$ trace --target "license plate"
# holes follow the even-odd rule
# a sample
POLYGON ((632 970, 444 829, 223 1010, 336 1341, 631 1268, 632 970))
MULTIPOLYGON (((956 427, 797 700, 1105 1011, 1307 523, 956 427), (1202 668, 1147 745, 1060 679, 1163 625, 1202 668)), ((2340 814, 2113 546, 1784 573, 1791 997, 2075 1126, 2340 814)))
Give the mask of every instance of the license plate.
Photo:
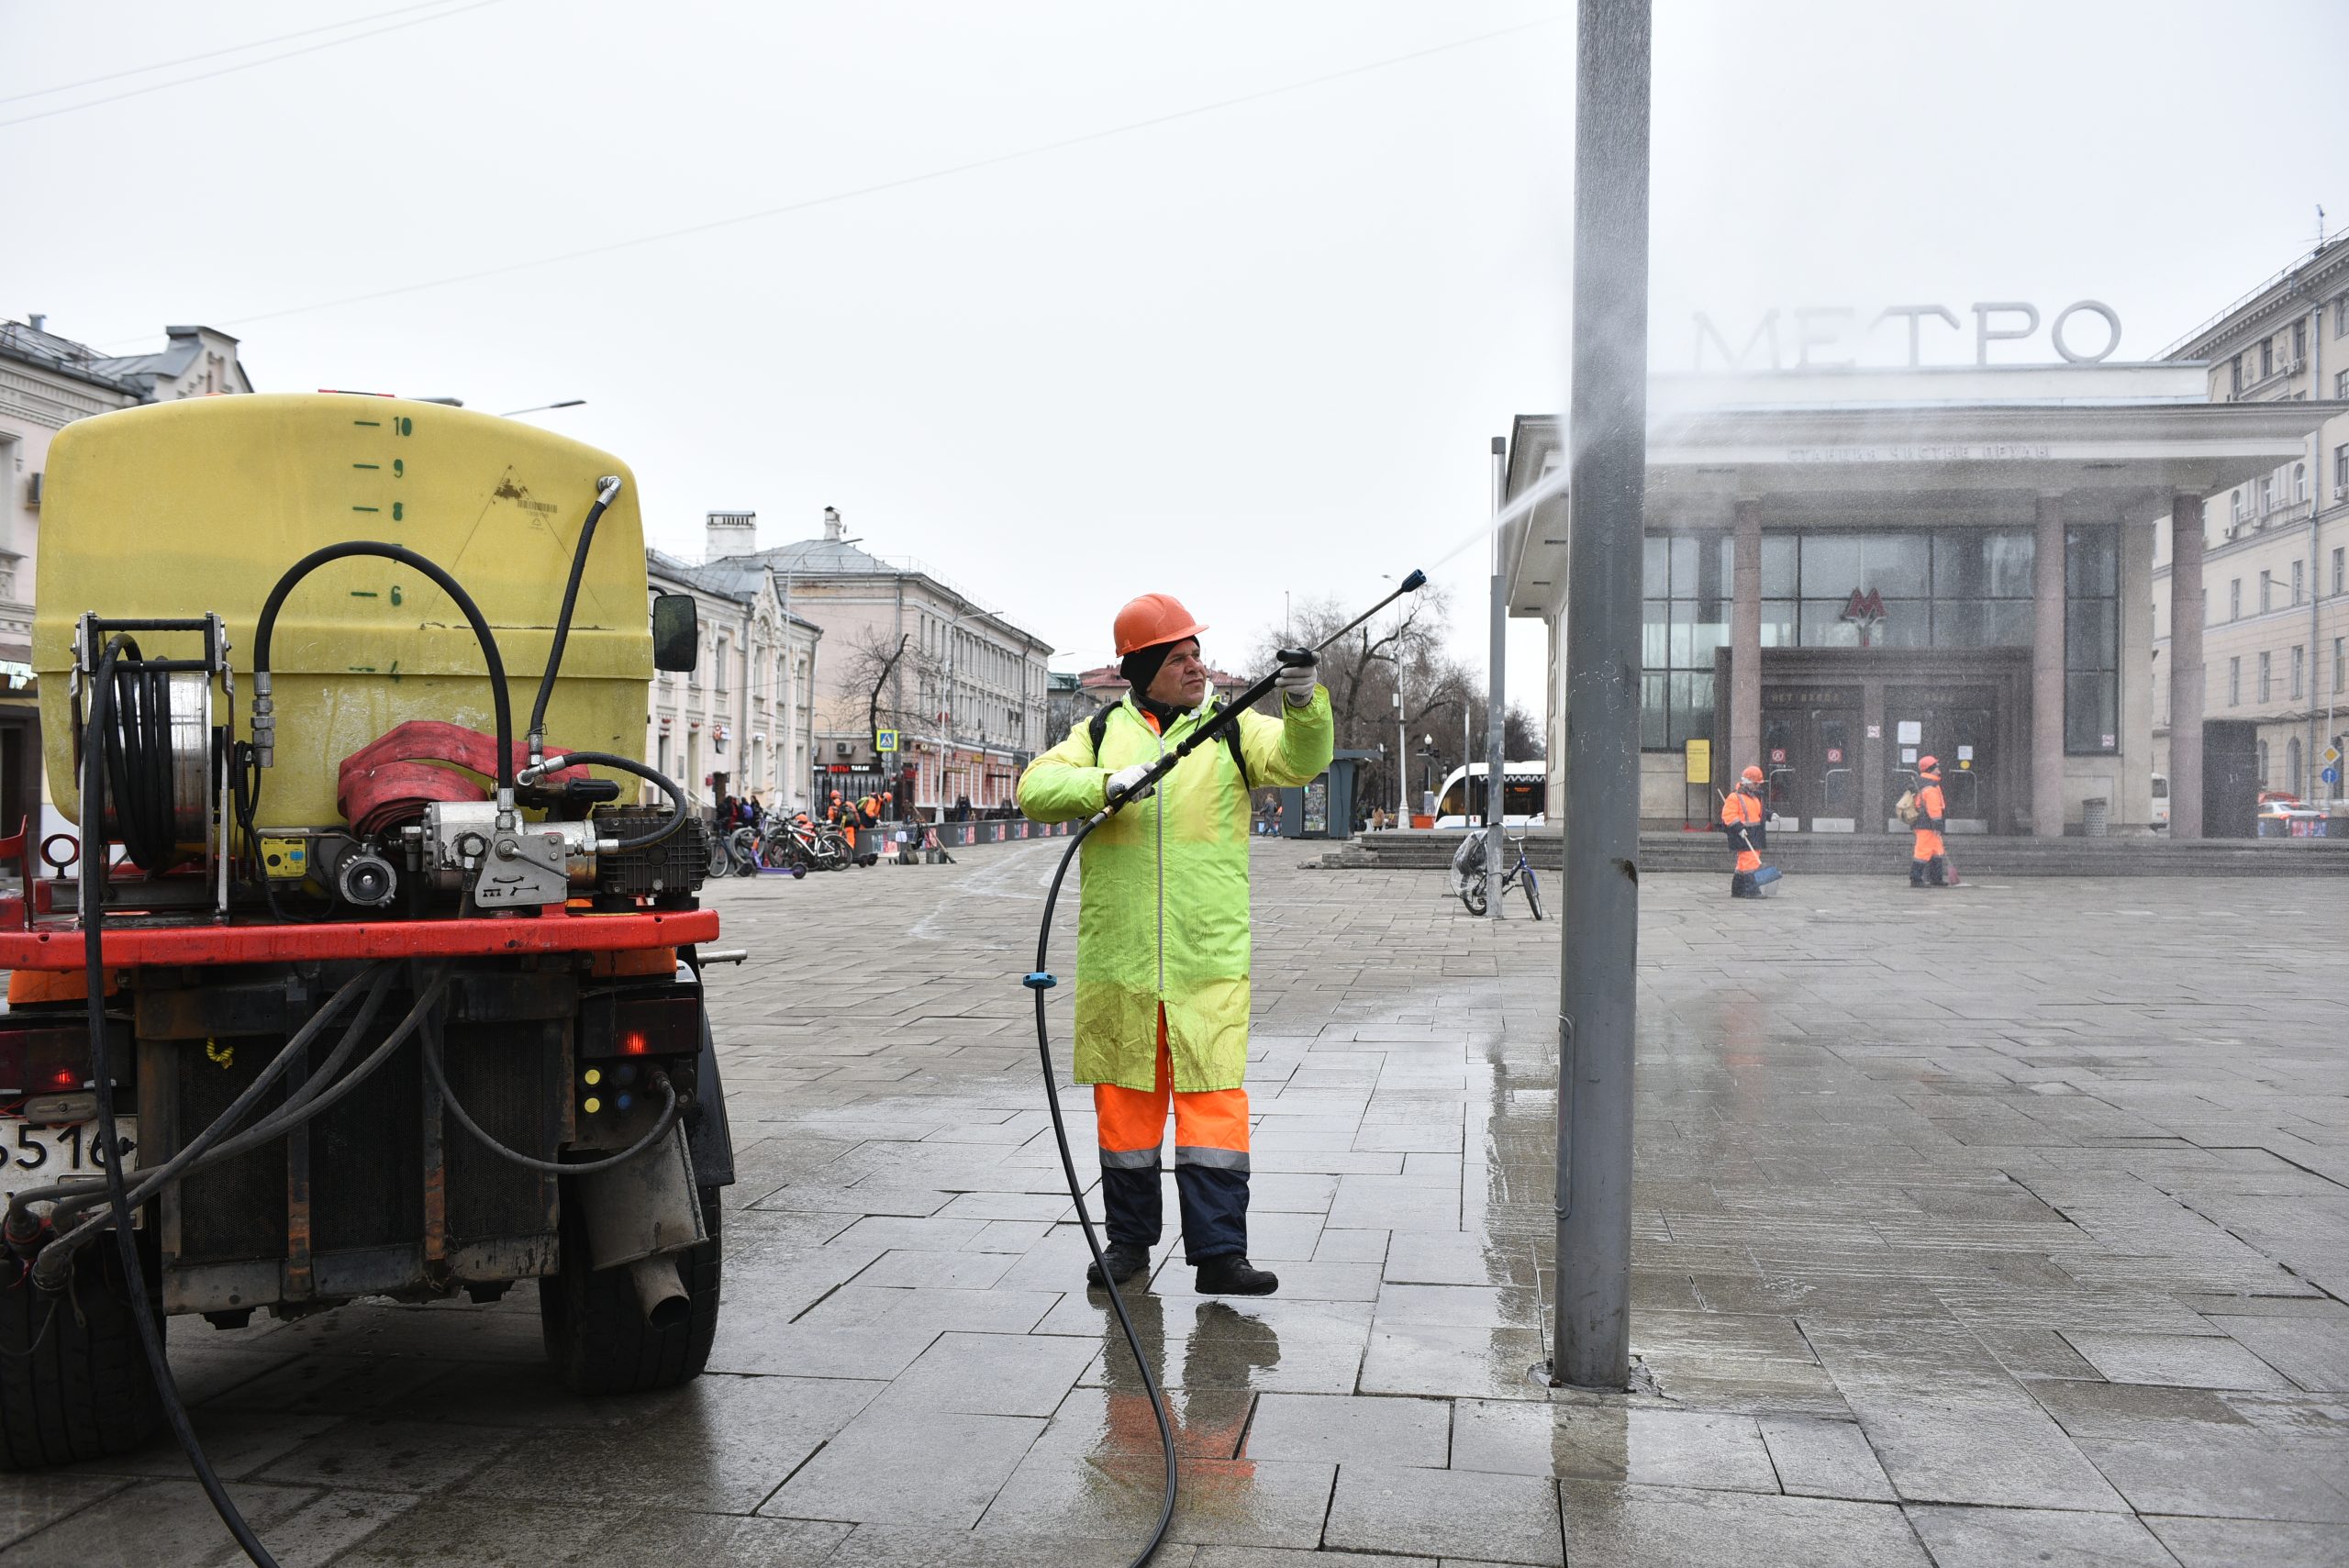
MULTIPOLYGON (((76 1180, 103 1182, 106 1151, 95 1120, 52 1126, 31 1123, 17 1117, 0 1117, 0 1203, 21 1190, 76 1180)), ((117 1118, 117 1138, 124 1151, 123 1170, 138 1168, 137 1118, 122 1117, 117 1118)))

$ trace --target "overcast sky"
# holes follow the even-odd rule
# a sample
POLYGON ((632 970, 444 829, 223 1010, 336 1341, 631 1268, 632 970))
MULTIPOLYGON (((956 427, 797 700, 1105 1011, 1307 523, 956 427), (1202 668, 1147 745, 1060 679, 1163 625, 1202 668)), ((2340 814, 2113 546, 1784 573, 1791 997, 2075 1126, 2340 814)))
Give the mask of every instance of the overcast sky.
MULTIPOLYGON (((1572 8, 1518 0, 1106 6, 1097 4, 317 0, 0 4, 0 313, 124 352, 157 346, 165 322, 205 321, 239 334, 258 386, 454 395, 490 412, 579 396, 587 406, 533 417, 633 464, 652 542, 696 557, 706 509, 755 507, 767 545, 810 535, 828 503, 880 554, 915 556, 1059 647, 1058 668, 1103 661, 1114 608, 1137 592, 1171 591, 1212 624, 1208 653, 1235 662, 1282 613, 1283 592, 1367 602, 1386 573, 1436 562, 1477 528, 1488 501, 1487 441, 1519 414, 1563 407, 1571 244, 1572 8)), ((2349 14, 2340 0, 2148 0, 1946 6, 1660 0, 1655 85, 1654 363, 1685 369, 1700 308, 1738 339, 1768 306, 1944 303, 1965 317, 1975 300, 2108 301, 2125 323, 2119 359, 2150 357, 2313 244, 2319 202, 2349 225, 2349 102, 2336 90, 2349 14)), ((1483 556, 1470 548, 1444 566, 1461 653, 1482 665, 1483 556)), ((1512 636, 1512 695, 1540 709, 1540 632, 1512 636)), ((2043 334, 2001 357, 2051 359, 2043 334)))

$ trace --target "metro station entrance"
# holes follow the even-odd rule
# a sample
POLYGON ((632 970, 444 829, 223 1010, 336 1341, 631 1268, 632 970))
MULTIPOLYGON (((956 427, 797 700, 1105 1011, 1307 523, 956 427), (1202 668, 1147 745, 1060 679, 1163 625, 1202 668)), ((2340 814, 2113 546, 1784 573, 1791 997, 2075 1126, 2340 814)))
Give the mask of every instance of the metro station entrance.
MULTIPOLYGON (((1765 771, 1766 808, 1776 814, 1781 832, 1897 834, 1908 831, 1894 813, 1898 797, 1916 784, 1919 759, 1929 754, 1939 759, 1953 833, 2014 834, 2023 830, 2017 814, 2029 806, 2029 651, 2021 649, 1769 648, 1762 651, 1760 756, 1749 759, 1730 755, 1726 702, 1718 705, 1713 752, 1717 787, 1726 790, 1750 761, 1765 771)), ((1723 649, 1716 660, 1717 690, 1730 687, 1729 653, 1723 649)))

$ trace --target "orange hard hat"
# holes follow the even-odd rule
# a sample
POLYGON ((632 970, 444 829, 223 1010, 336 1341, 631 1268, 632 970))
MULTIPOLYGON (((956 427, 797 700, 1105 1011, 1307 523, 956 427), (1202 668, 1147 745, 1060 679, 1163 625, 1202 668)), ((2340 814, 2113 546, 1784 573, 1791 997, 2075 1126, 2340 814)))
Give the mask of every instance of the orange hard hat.
POLYGON ((837 801, 842 798, 841 791, 836 789, 830 792, 830 799, 837 801))
POLYGON ((1117 615, 1114 624, 1115 653, 1120 658, 1141 649, 1196 637, 1206 630, 1174 597, 1161 594, 1146 594, 1129 602, 1117 615))
POLYGON ((1742 776, 1743 782, 1760 784, 1765 782, 1764 771, 1757 765, 1749 765, 1743 769, 1742 776))
POLYGON ((1926 755, 1920 758, 1918 765, 1920 773, 1936 773, 1938 769, 1938 759, 1931 755, 1926 755))

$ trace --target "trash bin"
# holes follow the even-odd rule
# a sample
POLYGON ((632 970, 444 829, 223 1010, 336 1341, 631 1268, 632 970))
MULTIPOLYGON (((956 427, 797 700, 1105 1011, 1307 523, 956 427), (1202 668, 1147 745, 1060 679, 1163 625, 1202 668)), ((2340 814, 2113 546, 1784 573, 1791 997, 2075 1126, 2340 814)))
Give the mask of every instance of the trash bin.
POLYGON ((2108 836, 2109 801, 2106 797, 2090 797, 2084 800, 2084 836, 2099 839, 2108 836))

